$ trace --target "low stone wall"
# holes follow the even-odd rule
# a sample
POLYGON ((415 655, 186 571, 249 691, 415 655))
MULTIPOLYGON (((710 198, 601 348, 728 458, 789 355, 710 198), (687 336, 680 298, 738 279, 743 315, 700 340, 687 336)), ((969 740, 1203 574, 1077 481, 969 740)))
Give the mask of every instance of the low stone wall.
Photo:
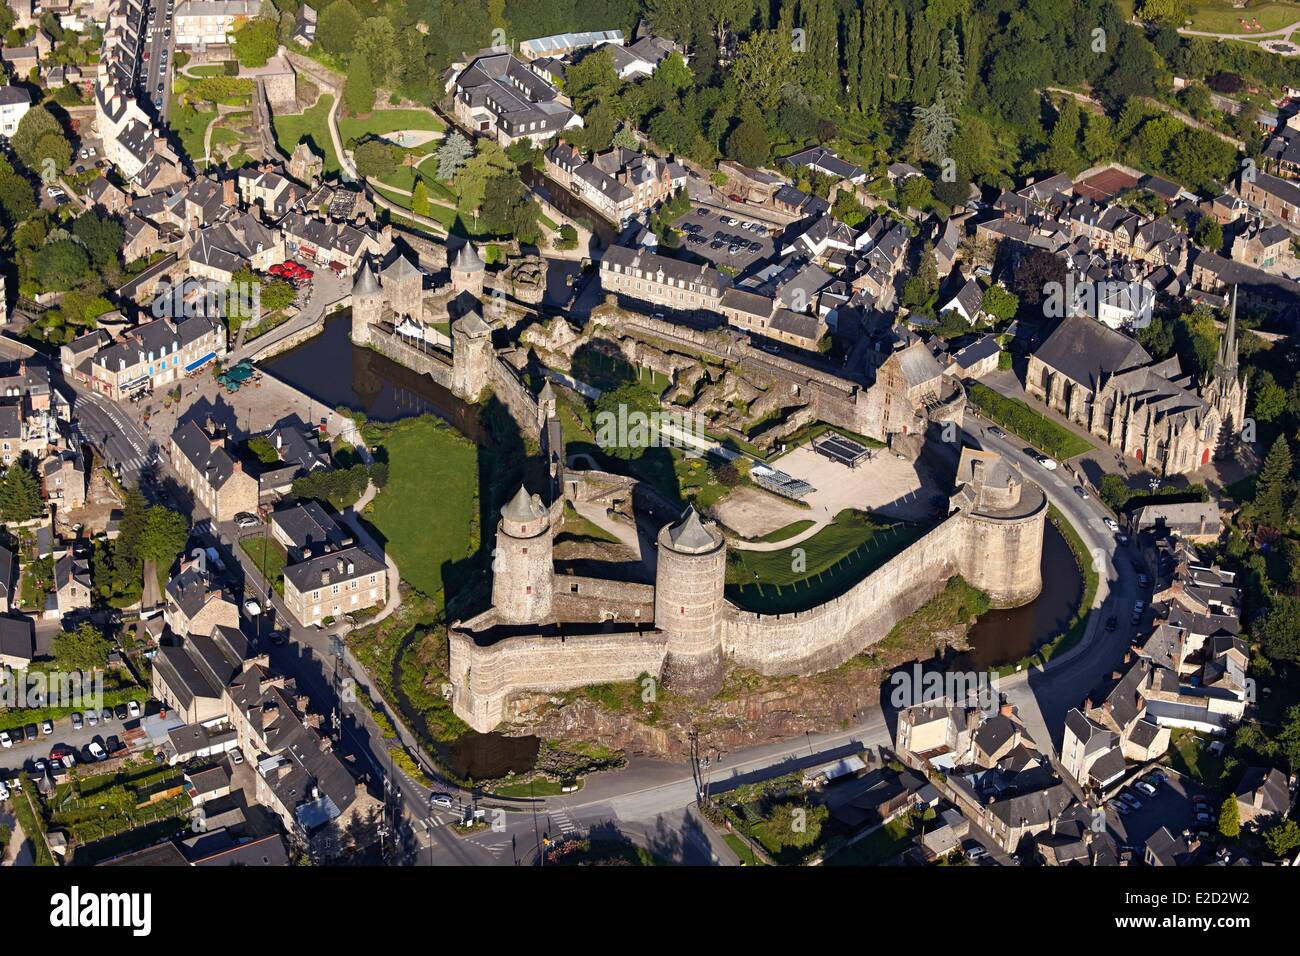
POLYGON ((958 558, 964 532, 961 515, 943 523, 836 599, 802 612, 775 615, 747 612, 726 604, 722 638, 724 654, 733 662, 769 676, 810 673, 833 668, 885 637, 894 625, 917 610, 941 591, 949 578, 961 571, 958 558))
POLYGON ((540 436, 539 408, 537 400, 512 370, 498 357, 494 357, 489 369, 489 380, 496 397, 502 401, 521 428, 526 434, 535 439, 540 436))
POLYGON ((456 631, 450 632, 450 678, 454 688, 453 711, 479 732, 490 732, 506 715, 506 703, 511 695, 526 691, 550 693, 596 684, 634 680, 643 673, 659 678, 666 652, 666 638, 655 630, 558 637, 530 636, 512 637, 485 648, 476 645, 471 637, 456 631))
POLYGON ((438 384, 449 390, 452 386, 452 366, 450 360, 415 348, 403 342, 396 336, 376 327, 371 327, 369 346, 377 352, 395 362, 420 374, 427 374, 438 384))

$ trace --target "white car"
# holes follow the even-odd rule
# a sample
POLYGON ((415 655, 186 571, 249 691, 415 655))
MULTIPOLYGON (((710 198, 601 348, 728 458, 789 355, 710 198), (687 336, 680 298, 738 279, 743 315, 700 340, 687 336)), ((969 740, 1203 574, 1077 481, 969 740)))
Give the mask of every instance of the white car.
POLYGON ((1104 517, 1103 522, 1108 529, 1113 532, 1119 532, 1119 526, 1115 520, 1109 517, 1104 517))
POLYGON ((1144 781, 1139 781, 1134 784, 1134 787, 1149 796, 1155 796, 1157 792, 1156 788, 1150 784, 1144 781))
POLYGON ((85 719, 86 723, 91 726, 96 726, 99 721, 98 713, 93 709, 86 712, 85 719))
POLYGON ((139 702, 132 700, 127 703, 129 717, 139 717, 141 713, 141 708, 139 702))
POLYGON ((242 752, 237 749, 230 752, 232 763, 236 765, 242 764, 244 758, 242 752))
POLYGON ((0 781, 0 801, 9 799, 10 792, 6 784, 2 781, 0 781))
POLYGON ((13 742, 7 731, 0 731, 0 745, 7 749, 13 747, 13 742))
POLYGON ((261 614, 262 609, 258 601, 249 598, 244 604, 244 611, 251 619, 261 614))
POLYGON ((42 724, 41 728, 44 735, 49 735, 53 733, 53 723, 49 720, 45 720, 42 724))
POLYGON ((1057 464, 1053 459, 1047 456, 1039 456, 1037 460, 1040 465, 1047 470, 1052 471, 1056 470, 1057 464))
POLYGON ((91 741, 87 746, 87 750, 96 761, 101 761, 107 758, 107 753, 101 745, 95 741, 91 741))

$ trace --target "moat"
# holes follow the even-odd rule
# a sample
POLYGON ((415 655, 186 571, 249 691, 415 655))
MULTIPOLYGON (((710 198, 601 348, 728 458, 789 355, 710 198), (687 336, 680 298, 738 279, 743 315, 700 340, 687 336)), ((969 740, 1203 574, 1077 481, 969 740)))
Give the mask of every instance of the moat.
POLYGON ((332 408, 343 407, 362 412, 370 419, 385 422, 431 414, 443 419, 476 442, 484 438, 477 411, 427 376, 408 369, 367 348, 354 345, 350 339, 351 313, 344 312, 326 319, 323 331, 307 342, 261 364, 266 371, 332 408))
POLYGON ((1045 524, 1041 564, 1043 588, 1038 597, 1028 604, 1013 608, 991 610, 982 615, 968 633, 969 650, 956 655, 948 664, 950 668, 962 670, 982 670, 1018 661, 1065 630, 1076 612, 1083 593, 1083 577, 1072 550, 1059 530, 1050 521, 1045 524))

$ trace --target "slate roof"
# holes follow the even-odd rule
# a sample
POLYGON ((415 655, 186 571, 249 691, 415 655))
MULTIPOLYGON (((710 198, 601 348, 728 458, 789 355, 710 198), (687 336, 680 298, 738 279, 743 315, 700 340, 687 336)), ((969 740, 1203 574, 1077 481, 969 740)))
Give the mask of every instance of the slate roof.
POLYGON ((1085 316, 1070 316, 1061 320, 1035 353, 1044 364, 1081 385, 1095 391, 1103 379, 1117 372, 1142 366, 1152 361, 1151 357, 1136 341, 1085 316))
POLYGON ((187 460, 213 489, 221 489, 239 469, 236 462, 226 450, 223 443, 214 448, 208 435, 195 421, 191 420, 181 424, 172 434, 173 441, 187 460))
POLYGON ((386 574, 385 564, 360 546, 355 545, 319 555, 286 567, 284 571, 285 579, 291 581, 299 592, 307 592, 335 584, 358 579, 370 574, 386 574))

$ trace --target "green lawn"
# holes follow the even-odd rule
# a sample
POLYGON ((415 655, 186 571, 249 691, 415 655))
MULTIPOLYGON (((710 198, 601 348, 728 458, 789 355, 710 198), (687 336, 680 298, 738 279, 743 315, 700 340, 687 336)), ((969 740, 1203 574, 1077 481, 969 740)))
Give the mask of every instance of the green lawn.
POLYGON ((1094 446, 1082 437, 1046 417, 1036 409, 1022 401, 1005 396, 980 383, 971 383, 968 394, 972 402, 983 415, 1059 460, 1063 461, 1092 450, 1094 446))
POLYGON ((414 109, 386 109, 374 111, 365 117, 340 116, 338 120, 339 132, 345 145, 353 139, 361 139, 367 135, 379 135, 404 130, 426 130, 442 132, 446 126, 438 117, 427 111, 414 109))
POLYGON ((907 849, 914 839, 909 817, 905 815, 888 822, 867 836, 827 858, 828 865, 847 866, 875 866, 884 865, 907 849))
POLYGON ((268 537, 251 536, 240 540, 240 547, 264 576, 272 582, 277 593, 283 596, 283 573, 287 560, 286 551, 280 543, 268 537))
POLYGON ((1225 770, 1223 753, 1210 753, 1207 748, 1215 739, 1184 728, 1174 728, 1171 732, 1171 748, 1168 753, 1170 765, 1176 770, 1196 779, 1209 789, 1216 790, 1221 787, 1225 770))
POLYGON ((728 555, 727 578, 727 597, 742 608, 765 613, 784 613, 806 609, 837 597, 920 537, 926 529, 916 525, 884 521, 847 509, 815 535, 792 548, 769 551, 732 550, 728 555))
POLYGON ((214 63, 190 67, 182 72, 191 74, 200 77, 213 77, 225 75, 225 68, 223 63, 214 63))
POLYGON ((814 521, 810 519, 802 519, 768 533, 755 540, 765 543, 776 543, 796 536, 814 525, 814 521))
MULTIPOLYGON (((564 793, 563 783, 543 778, 539 778, 528 782, 507 783, 491 787, 491 793, 497 796, 515 798, 539 798, 551 796, 558 796, 564 793)), ((575 783, 581 789, 581 779, 575 783)))
POLYGON ((309 140, 311 147, 316 154, 324 157, 324 169, 326 173, 337 172, 340 168, 333 149, 328 127, 328 115, 333 103, 333 97, 329 94, 322 94, 317 104, 302 113, 294 114, 275 114, 272 121, 277 141, 282 151, 288 156, 303 138, 309 140))
POLYGON ((1189 19, 1188 29, 1205 32, 1239 34, 1244 37, 1270 32, 1287 26, 1300 20, 1300 6, 1292 3, 1251 3, 1248 9, 1235 9, 1229 0, 1195 0, 1189 19), (1246 31, 1240 26, 1242 18, 1253 26, 1255 20, 1259 21, 1261 29, 1246 31))
POLYGON ((173 97, 170 125, 176 133, 187 156, 197 166, 202 166, 205 153, 204 146, 204 137, 207 126, 217 118, 216 111, 200 111, 181 104, 177 98, 173 97))
POLYGON ((451 427, 430 417, 402 421, 387 431, 382 444, 389 461, 389 481, 364 514, 385 539, 385 547, 397 563, 403 580, 442 606, 446 566, 466 559, 477 551, 480 539, 478 512, 478 453, 474 445, 451 427))

